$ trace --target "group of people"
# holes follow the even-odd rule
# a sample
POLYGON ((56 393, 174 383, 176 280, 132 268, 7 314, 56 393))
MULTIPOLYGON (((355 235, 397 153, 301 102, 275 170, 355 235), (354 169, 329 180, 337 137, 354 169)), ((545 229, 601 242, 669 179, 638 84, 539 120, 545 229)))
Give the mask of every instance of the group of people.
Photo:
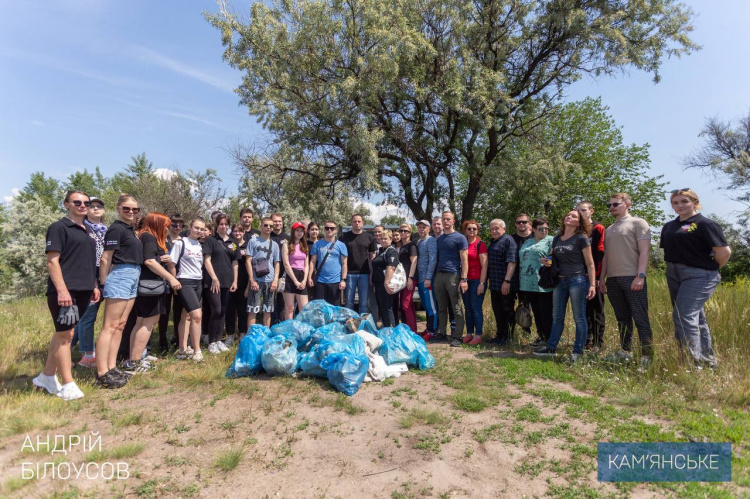
MULTIPOLYGON (((173 317, 177 359, 203 360, 201 337, 212 355, 227 351, 236 333, 240 335, 261 316, 266 327, 292 317, 312 298, 338 305, 344 296, 347 307, 371 314, 386 328, 402 322, 417 333, 414 293, 418 293, 426 314, 426 329, 419 332, 426 341, 476 345, 485 341, 483 303, 488 288, 497 329, 493 342, 504 345, 513 339, 518 308, 532 313, 538 337, 532 344, 534 356, 554 356, 563 332, 567 302, 571 303, 576 332, 571 360, 577 361, 585 350, 600 350, 604 334, 604 295, 609 296, 620 331, 620 357, 632 358, 633 322, 640 338, 640 369, 649 367, 652 337, 648 313, 647 275, 652 233, 646 221, 628 214, 632 202, 628 193, 613 193, 607 205, 616 222, 607 228, 592 220, 594 205, 584 201, 564 216, 558 235, 552 237, 547 219, 520 214, 515 217, 515 234, 508 235, 503 219, 491 220, 489 242, 481 241, 477 220, 465 220, 457 231, 455 215, 449 210, 430 220, 418 220, 416 237, 407 223, 393 232, 378 224, 373 232, 365 231, 361 214, 351 216, 351 229, 339 237, 337 223, 294 222, 287 235, 281 213, 261 218, 259 230, 253 228, 254 210, 245 207, 235 225, 227 214, 215 212, 208 221, 198 216, 188 223, 178 214, 149 213, 142 217, 136 198, 122 193, 116 203, 116 221, 104 225, 105 203, 80 191, 68 191, 62 204, 69 214, 49 227, 46 239, 48 278, 47 299, 55 329, 43 371, 32 383, 68 401, 84 396, 72 377, 71 344, 79 343, 80 365, 96 369, 96 385, 105 388, 122 388, 133 374, 149 370, 154 359, 146 348, 158 323, 161 351, 169 350, 167 331, 170 313, 173 317), (94 348, 94 327, 100 303, 105 302, 103 325, 94 348), (406 285, 392 285, 399 272, 406 285)), ((687 188, 673 191, 670 200, 678 216, 663 227, 660 243, 664 249, 677 340, 698 368, 717 366, 703 307, 720 281, 718 269, 728 261, 730 252, 719 225, 701 215, 698 194, 687 188)))

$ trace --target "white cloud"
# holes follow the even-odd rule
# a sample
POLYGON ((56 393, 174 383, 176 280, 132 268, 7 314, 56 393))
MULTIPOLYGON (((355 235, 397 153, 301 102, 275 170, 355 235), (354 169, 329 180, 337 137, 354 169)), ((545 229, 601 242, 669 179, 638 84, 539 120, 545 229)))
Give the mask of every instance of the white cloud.
POLYGON ((3 196, 4 202, 6 203, 10 203, 13 199, 15 197, 20 193, 20 189, 15 187, 11 189, 11 195, 9 196, 3 196))
POLYGON ((354 199, 354 204, 360 204, 369 210, 371 214, 368 216, 376 223, 380 223, 383 217, 390 215, 397 215, 407 220, 408 222, 413 223, 416 221, 413 217, 409 209, 400 207, 394 204, 376 204, 365 201, 361 201, 358 199, 354 199))
POLYGON ((134 56, 141 61, 167 69, 187 76, 229 93, 233 93, 233 85, 193 67, 171 58, 164 56, 149 48, 138 45, 132 45, 131 48, 134 56))
POLYGON ((163 180, 169 180, 174 177, 177 173, 176 171, 165 168, 158 168, 154 170, 153 171, 154 175, 159 178, 163 180))

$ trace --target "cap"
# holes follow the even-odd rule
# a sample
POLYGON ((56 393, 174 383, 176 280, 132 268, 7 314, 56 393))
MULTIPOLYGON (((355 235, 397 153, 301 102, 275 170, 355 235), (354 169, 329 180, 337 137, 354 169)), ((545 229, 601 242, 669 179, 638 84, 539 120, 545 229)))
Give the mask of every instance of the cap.
POLYGON ((417 225, 422 224, 426 225, 426 226, 430 227, 431 224, 426 220, 422 219, 417 222, 417 225))
POLYGON ((103 200, 97 197, 90 197, 90 202, 92 203, 96 202, 100 203, 104 208, 105 204, 103 200))
POLYGON ((296 230, 298 228, 306 229, 306 227, 303 223, 299 222, 295 222, 292 226, 292 230, 296 230))

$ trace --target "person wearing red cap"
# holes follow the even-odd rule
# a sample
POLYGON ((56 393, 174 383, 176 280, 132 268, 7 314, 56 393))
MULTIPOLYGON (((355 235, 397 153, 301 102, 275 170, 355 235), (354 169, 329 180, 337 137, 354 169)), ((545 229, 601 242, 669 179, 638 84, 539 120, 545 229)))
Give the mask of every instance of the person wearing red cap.
POLYGON ((309 272, 309 250, 307 245, 305 225, 300 222, 295 222, 292 227, 291 234, 288 239, 288 244, 284 244, 281 249, 282 261, 286 274, 283 294, 285 315, 286 320, 293 319, 295 299, 297 304, 297 309, 302 310, 308 302, 307 285, 307 280, 309 272))

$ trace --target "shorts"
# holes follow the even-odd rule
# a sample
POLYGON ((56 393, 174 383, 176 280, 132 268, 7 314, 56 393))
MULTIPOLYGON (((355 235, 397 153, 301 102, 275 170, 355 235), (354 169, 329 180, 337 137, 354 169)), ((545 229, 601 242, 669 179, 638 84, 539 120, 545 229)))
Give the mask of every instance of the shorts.
POLYGON ((259 287, 258 291, 249 290, 248 299, 247 312, 257 314, 261 312, 266 313, 272 313, 274 310, 276 292, 270 290, 272 283, 270 282, 258 282, 259 287))
MULTIPOLYGON (((306 281, 303 289, 298 289, 293 283, 293 282, 287 273, 285 286, 284 293, 306 296, 308 295, 307 286, 306 281)), ((298 281, 302 282, 304 275, 304 270, 292 269, 295 277, 298 281)))
POLYGON ((74 305, 76 305, 78 309, 79 320, 72 324, 62 324, 57 321, 61 307, 58 303, 58 296, 57 291, 47 295, 48 308, 52 316, 56 332, 60 332, 73 330, 89 306, 93 291, 94 290, 89 290, 85 291, 69 291, 74 305))
POLYGON ((178 293, 184 308, 188 313, 201 308, 202 288, 202 280, 198 279, 178 279, 182 286, 178 293))
POLYGON ((123 299, 128 300, 136 297, 141 267, 140 265, 128 264, 117 264, 112 269, 107 277, 104 287, 102 297, 104 299, 123 299))
POLYGON ((135 300, 134 309, 136 316, 145 318, 160 315, 166 314, 166 294, 155 296, 137 296, 135 300))

